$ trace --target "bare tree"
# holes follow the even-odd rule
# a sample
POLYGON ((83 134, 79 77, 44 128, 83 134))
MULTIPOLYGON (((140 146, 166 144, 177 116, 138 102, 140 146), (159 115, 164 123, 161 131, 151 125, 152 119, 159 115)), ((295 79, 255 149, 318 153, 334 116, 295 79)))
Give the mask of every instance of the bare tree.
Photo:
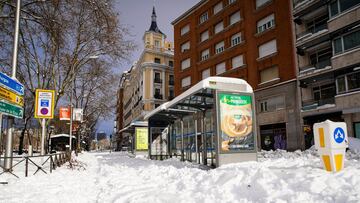
MULTIPOLYGON (((80 1, 66 0, 49 0, 45 1, 33 0, 23 0, 21 16, 19 47, 19 56, 17 74, 19 81, 23 83, 26 89, 25 98, 25 126, 20 140, 22 143, 27 126, 28 120, 32 118, 34 113, 34 98, 36 89, 54 89, 56 93, 55 104, 56 106, 61 98, 69 92, 69 88, 74 78, 79 79, 78 74, 83 72, 83 70, 92 58, 99 57, 104 62, 118 62, 126 58, 133 47, 132 42, 126 40, 125 35, 129 32, 126 28, 120 25, 118 15, 113 9, 113 0, 84 0, 80 1)), ((14 7, 12 1, 0 0, 0 65, 3 72, 10 72, 10 67, 12 43, 14 7)), ((100 66, 101 71, 106 71, 108 67, 100 66)), ((21 142, 19 152, 22 153, 22 144, 21 142)), ((95 100, 102 100, 98 96, 95 100)))

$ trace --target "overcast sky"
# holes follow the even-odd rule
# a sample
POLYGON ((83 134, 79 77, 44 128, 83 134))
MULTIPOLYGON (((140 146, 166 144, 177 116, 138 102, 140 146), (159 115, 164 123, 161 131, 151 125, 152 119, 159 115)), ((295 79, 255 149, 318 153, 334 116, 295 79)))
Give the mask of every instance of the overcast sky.
MULTIPOLYGON (((131 0, 115 0, 116 4, 116 9, 120 15, 120 23, 127 26, 131 32, 132 36, 128 36, 128 39, 132 39, 138 47, 133 53, 128 62, 124 62, 123 64, 119 65, 119 72, 122 72, 130 68, 132 62, 138 59, 140 55, 143 48, 142 39, 144 32, 150 28, 151 21, 152 8, 154 4, 155 6, 157 17, 157 23, 160 30, 167 35, 167 40, 173 42, 173 27, 170 23, 201 0, 131 0)), ((101 122, 98 128, 98 131, 104 131, 108 134, 111 134, 113 131, 114 123, 113 119, 109 121, 105 121, 101 122)))

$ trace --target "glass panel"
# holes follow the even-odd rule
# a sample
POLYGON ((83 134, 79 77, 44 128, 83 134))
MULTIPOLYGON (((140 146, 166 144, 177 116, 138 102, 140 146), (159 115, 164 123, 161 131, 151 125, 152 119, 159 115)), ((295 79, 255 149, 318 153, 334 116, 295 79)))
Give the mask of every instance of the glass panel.
POLYGON ((330 16, 334 16, 338 14, 338 6, 337 1, 335 1, 331 3, 330 6, 330 16))
POLYGON ((360 0, 339 0, 340 2, 340 6, 341 12, 342 12, 360 3, 360 0))
POLYGON ((342 52, 342 49, 341 38, 338 38, 334 40, 334 53, 338 53, 342 52))
POLYGON ((354 133, 356 138, 360 138, 360 122, 356 123, 354 123, 354 133))
POLYGON ((343 76, 338 78, 337 79, 337 85, 338 93, 344 92, 346 91, 345 76, 343 76))
POLYGON ((343 37, 344 43, 344 50, 346 50, 356 47, 360 45, 360 31, 355 31, 357 32, 354 32, 343 37))
POLYGON ((350 75, 347 75, 348 90, 352 90, 355 89, 360 88, 360 72, 355 73, 350 75))

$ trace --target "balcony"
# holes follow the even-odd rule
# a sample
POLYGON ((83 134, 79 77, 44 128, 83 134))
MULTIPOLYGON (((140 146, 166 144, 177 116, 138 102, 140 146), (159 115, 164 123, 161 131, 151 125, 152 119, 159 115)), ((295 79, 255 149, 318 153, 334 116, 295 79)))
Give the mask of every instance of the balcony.
POLYGON ((160 78, 159 78, 154 78, 154 83, 160 83, 161 85, 162 81, 160 78))
POLYGON ((333 56, 331 60, 332 62, 332 66, 334 69, 334 70, 349 66, 354 65, 358 63, 360 63, 360 47, 358 47, 340 54, 333 56))
POLYGON ((303 101, 302 104, 302 110, 305 111, 319 109, 329 107, 333 107, 331 106, 335 105, 335 97, 332 97, 330 98, 318 100, 313 100, 303 101))
POLYGON ((319 73, 319 74, 324 72, 325 71, 331 69, 331 60, 332 59, 328 58, 322 61, 318 61, 317 63, 308 65, 309 66, 302 67, 300 68, 299 73, 299 77, 312 76, 314 76, 314 74, 319 73))
POLYGON ((359 3, 358 5, 353 7, 348 10, 344 11, 344 12, 337 15, 330 19, 328 23, 329 27, 329 31, 332 32, 338 30, 342 28, 358 21, 359 20, 360 12, 360 8, 359 3))
POLYGON ((154 97, 156 99, 163 99, 163 96, 160 94, 155 94, 154 97))

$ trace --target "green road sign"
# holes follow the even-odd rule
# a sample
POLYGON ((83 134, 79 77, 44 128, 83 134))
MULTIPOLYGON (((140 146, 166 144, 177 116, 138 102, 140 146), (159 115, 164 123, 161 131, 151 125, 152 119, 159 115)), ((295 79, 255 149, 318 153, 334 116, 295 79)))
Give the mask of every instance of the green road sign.
POLYGON ((2 101, 0 101, 0 112, 8 115, 13 116, 17 118, 23 118, 23 108, 20 107, 15 105, 6 103, 2 101))

